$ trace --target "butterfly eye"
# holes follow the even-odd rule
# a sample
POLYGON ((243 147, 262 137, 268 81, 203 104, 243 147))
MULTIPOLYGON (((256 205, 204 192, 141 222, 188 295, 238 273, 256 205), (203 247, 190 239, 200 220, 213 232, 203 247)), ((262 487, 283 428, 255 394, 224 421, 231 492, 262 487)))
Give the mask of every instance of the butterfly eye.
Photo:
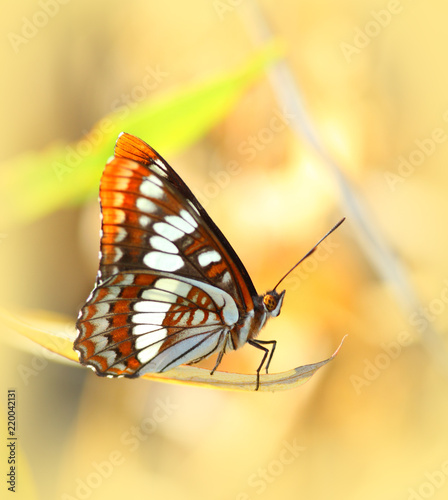
POLYGON ((272 295, 268 293, 263 297, 263 302, 268 312, 272 312, 276 308, 279 300, 272 295))
POLYGON ((274 290, 268 292, 264 295, 262 300, 265 310, 269 313, 270 317, 274 317, 279 316, 282 305, 285 291, 279 293, 274 290))

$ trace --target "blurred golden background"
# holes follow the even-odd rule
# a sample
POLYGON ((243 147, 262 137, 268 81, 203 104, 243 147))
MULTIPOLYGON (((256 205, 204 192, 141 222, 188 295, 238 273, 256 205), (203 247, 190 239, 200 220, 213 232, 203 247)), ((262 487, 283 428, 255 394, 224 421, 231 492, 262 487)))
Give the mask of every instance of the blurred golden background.
MULTIPOLYGON (((260 293, 270 288, 342 215, 348 218, 321 250, 285 281, 286 297, 280 317, 270 322, 259 338, 279 341, 270 371, 276 372, 329 357, 345 333, 349 336, 337 358, 300 389, 272 394, 229 392, 138 380, 104 380, 77 366, 58 363, 35 345, 14 343, 14 332, 2 327, 1 369, 2 445, 6 449, 6 389, 16 388, 19 447, 16 498, 48 500, 146 498, 183 499, 302 499, 386 500, 446 498, 448 490, 448 361, 446 347, 448 268, 446 231, 448 135, 447 5, 440 0, 427 4, 416 0, 310 1, 193 0, 189 2, 26 0, 3 7, 1 21, 1 175, 22 185, 25 170, 13 170, 15 158, 42 154, 53 144, 80 141, 97 122, 116 109, 137 111, 142 102, 156 103, 174 93, 244 67, 261 47, 267 26, 280 45, 295 84, 285 95, 302 99, 309 122, 300 121, 294 110, 278 100, 283 86, 271 86, 276 65, 270 64, 213 126, 183 147, 170 146, 177 136, 165 137, 167 151, 160 149, 150 134, 141 136, 164 156, 197 195, 240 256, 260 293), (307 123, 321 142, 316 151, 305 134, 307 123), (350 204, 353 193, 360 204, 350 204)), ((3 204, 0 219, 1 301, 6 308, 39 309, 63 314, 73 323, 96 278, 98 248, 98 207, 94 187, 86 199, 46 214, 18 223, 3 204)), ((225 356, 221 370, 255 373, 260 354, 249 346, 225 356)), ((196 113, 192 108, 181 120, 179 128, 187 130, 196 113)), ((4 188, 2 199, 20 200, 21 193, 4 188)), ((100 170, 113 150, 113 143, 96 168, 100 170)), ((72 178, 69 174, 61 180, 61 190, 68 188, 72 178)), ((5 475, 8 468, 6 452, 0 465, 5 475)), ((9 493, 3 479, 1 497, 9 493)))

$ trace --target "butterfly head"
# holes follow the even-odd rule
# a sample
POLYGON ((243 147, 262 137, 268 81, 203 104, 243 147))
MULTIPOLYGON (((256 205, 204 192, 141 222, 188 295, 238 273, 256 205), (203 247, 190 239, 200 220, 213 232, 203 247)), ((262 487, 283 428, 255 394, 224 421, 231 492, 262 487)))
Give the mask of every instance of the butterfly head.
POLYGON ((262 300, 265 311, 272 317, 277 317, 280 313, 281 307, 283 302, 285 291, 279 293, 274 290, 268 292, 264 295, 262 300))

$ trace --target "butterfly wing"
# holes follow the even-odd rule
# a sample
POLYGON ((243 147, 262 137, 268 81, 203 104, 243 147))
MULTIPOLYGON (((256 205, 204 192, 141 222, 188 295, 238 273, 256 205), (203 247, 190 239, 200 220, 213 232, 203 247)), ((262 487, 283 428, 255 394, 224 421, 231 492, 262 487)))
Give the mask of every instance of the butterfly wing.
MULTIPOLYGON (((145 142, 138 138, 129 134, 123 133, 119 136, 115 149, 115 158, 121 158, 131 160, 147 167, 150 172, 159 176, 166 187, 172 186, 174 197, 178 200, 177 213, 179 208, 184 210, 196 221, 201 237, 198 243, 203 242, 202 248, 210 247, 216 250, 222 257, 227 269, 231 275, 230 279, 225 278, 220 280, 216 275, 216 268, 211 267, 210 273, 212 280, 233 296, 235 297, 240 307, 253 308, 252 298, 258 295, 246 269, 233 248, 188 187, 167 162, 145 142)), ((186 254, 192 251, 199 256, 201 248, 192 247, 186 254)))
POLYGON ((143 373, 164 371, 179 365, 196 361, 227 345, 232 348, 228 334, 235 324, 252 311, 255 289, 243 265, 230 245, 189 189, 171 167, 146 143, 128 134, 121 134, 117 142, 114 158, 107 164, 101 180, 100 197, 102 212, 101 257, 96 286, 80 313, 77 324, 79 334, 75 344, 82 363, 94 368, 98 374, 116 376, 137 376, 143 373))

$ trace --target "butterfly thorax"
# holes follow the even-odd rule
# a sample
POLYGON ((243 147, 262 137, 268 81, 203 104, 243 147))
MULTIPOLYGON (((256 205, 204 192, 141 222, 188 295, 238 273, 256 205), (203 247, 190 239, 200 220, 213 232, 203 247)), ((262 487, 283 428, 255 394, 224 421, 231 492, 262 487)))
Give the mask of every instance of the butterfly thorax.
POLYGON ((249 339, 253 339, 257 337, 269 318, 279 316, 285 291, 279 294, 275 291, 270 291, 263 295, 259 295, 253 299, 254 308, 241 317, 230 332, 227 348, 231 350, 237 349, 243 346, 249 339))

